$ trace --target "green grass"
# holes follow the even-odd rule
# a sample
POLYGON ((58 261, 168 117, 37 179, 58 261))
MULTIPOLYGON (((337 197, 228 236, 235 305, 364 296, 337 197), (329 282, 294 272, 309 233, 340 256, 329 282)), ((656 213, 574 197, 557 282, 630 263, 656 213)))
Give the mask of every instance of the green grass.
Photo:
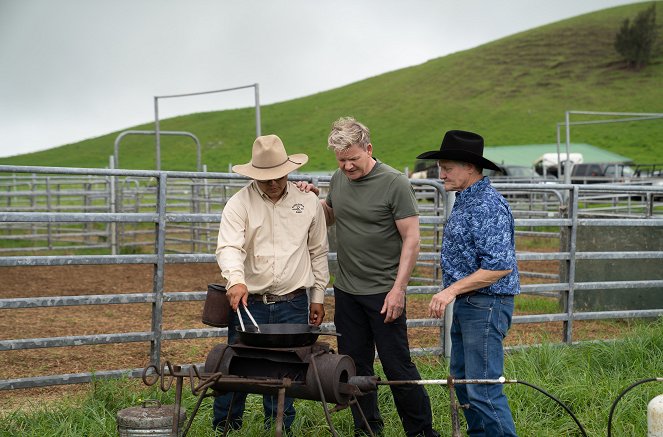
MULTIPOLYGON (((471 49, 306 97, 262 107, 262 132, 281 135, 289 152, 308 152, 311 161, 302 171, 318 171, 336 168, 333 154, 326 150, 326 137, 333 120, 344 115, 353 115, 370 127, 377 157, 397 168, 412 167, 417 153, 438 147, 444 132, 453 128, 474 130, 483 134, 488 146, 555 143, 556 124, 563 121, 566 110, 637 112, 660 112, 663 99, 663 54, 659 51, 649 67, 637 72, 626 70, 613 47, 614 37, 624 19, 633 17, 648 6, 648 2, 622 6, 580 16, 530 30, 471 49)), ((189 131, 199 137, 202 147, 202 160, 210 171, 227 172, 229 163, 248 162, 255 133, 253 108, 193 114, 161 121, 161 130, 189 131)), ((602 125, 574 126, 571 130, 571 141, 587 143, 624 155, 639 163, 659 162, 660 139, 663 135, 663 120, 602 125)), ((0 159, 1 164, 88 167, 106 167, 119 131, 99 137, 35 153, 0 159)), ((155 169, 154 138, 130 136, 121 141, 120 162, 122 168, 155 169)), ((187 138, 162 137, 162 170, 191 170, 195 168, 195 145, 187 138)), ((124 129, 153 129, 153 121, 147 119, 145 124, 124 129)), ((587 117, 574 117, 572 121, 586 121, 587 117)), ((660 12, 663 2, 655 2, 660 12)))
MULTIPOLYGON (((563 346, 547 344, 506 355, 505 377, 535 385, 557 398, 569 407, 590 436, 606 436, 609 410, 613 402, 625 388, 634 382, 653 377, 663 377, 663 319, 653 323, 640 323, 633 333, 618 341, 589 343, 577 346, 563 346)), ((114 436, 117 410, 140 405, 143 399, 157 399, 166 404, 174 404, 174 388, 164 394, 155 387, 147 387, 135 380, 96 381, 85 396, 48 405, 39 405, 37 399, 30 411, 7 412, 0 422, 0 436, 114 436)), ((509 399, 520 437, 581 436, 573 419, 556 403, 541 392, 521 384, 507 384, 504 389, 509 399)), ((616 436, 646 436, 646 411, 648 402, 663 391, 661 382, 640 385, 625 395, 614 410, 612 434, 616 436)), ((321 404, 313 401, 296 400, 297 416, 294 427, 297 436, 329 435, 321 404)), ((448 389, 438 386, 427 386, 433 407, 435 427, 444 435, 451 435, 448 389)), ((235 435, 269 436, 274 433, 262 431, 262 407, 260 397, 251 394, 245 416, 245 429, 235 435)), ((380 386, 379 395, 381 410, 387 425, 386 437, 402 435, 402 430, 388 389, 380 386)), ((415 360, 423 379, 439 379, 448 377, 448 368, 444 360, 428 357, 415 360)), ((211 436, 211 398, 203 402, 188 436, 211 436)), ((332 414, 333 423, 339 435, 352 435, 352 421, 348 410, 332 414)), ((196 400, 185 384, 183 403, 190 415, 196 400)))
POLYGON ((559 299, 555 298, 526 295, 520 295, 515 301, 515 306, 514 313, 518 315, 527 314, 554 314, 560 312, 560 304, 559 299))

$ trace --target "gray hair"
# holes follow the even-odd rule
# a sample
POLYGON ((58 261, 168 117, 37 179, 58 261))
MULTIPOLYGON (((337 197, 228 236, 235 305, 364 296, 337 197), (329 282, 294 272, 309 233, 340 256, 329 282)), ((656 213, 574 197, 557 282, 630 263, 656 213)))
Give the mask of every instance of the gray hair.
POLYGON ((328 138, 328 148, 338 152, 346 151, 351 146, 356 145, 365 151, 370 143, 370 131, 366 126, 356 120, 352 117, 341 117, 332 124, 332 128, 328 138))

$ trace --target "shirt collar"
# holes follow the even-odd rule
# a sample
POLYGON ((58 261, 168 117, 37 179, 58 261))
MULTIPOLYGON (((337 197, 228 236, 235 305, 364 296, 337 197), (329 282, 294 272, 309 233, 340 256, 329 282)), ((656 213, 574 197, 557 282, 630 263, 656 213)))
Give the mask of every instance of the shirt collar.
MULTIPOLYGON (((251 184, 254 189, 257 190, 258 193, 263 199, 270 200, 268 195, 262 190, 256 180, 253 180, 251 184)), ((288 194, 289 188, 289 180, 286 184, 284 192, 280 199, 277 201, 280 201, 286 198, 288 194)))
POLYGON ((461 200, 472 197, 477 193, 485 189, 490 183, 489 177, 484 176, 484 177, 470 186, 464 190, 456 193, 456 199, 461 200))

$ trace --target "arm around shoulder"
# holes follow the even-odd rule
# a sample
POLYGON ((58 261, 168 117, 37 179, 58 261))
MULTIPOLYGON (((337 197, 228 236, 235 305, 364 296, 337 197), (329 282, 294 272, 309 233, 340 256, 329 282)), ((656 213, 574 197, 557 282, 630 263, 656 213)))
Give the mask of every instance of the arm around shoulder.
POLYGON ((332 226, 335 222, 335 217, 333 212, 333 208, 328 205, 325 199, 321 199, 320 201, 323 209, 326 223, 327 226, 332 226))

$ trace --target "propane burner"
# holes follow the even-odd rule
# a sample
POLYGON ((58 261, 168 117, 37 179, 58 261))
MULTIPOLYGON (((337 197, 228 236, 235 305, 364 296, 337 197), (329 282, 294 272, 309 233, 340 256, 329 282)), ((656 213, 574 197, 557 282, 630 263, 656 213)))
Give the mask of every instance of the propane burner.
POLYGON ((334 353, 327 343, 318 343, 308 346, 285 348, 266 348, 247 346, 240 343, 231 345, 219 344, 209 353, 205 365, 205 373, 213 374, 218 373, 234 378, 218 378, 211 387, 218 392, 245 392, 267 394, 274 394, 274 388, 269 384, 244 384, 236 378, 275 380, 288 379, 289 383, 285 390, 286 396, 297 398, 346 404, 356 391, 347 383, 356 373, 354 363, 350 357, 334 353))
MULTIPOLYGON (((333 430, 327 402, 335 403, 334 412, 348 407, 351 400, 362 393, 350 380, 356 376, 355 364, 349 356, 336 354, 327 343, 318 342, 308 346, 281 348, 264 348, 237 343, 232 345, 219 344, 212 349, 208 355, 202 373, 196 365, 189 366, 188 371, 183 371, 182 366, 174 366, 167 362, 163 363, 160 368, 153 364, 148 365, 143 372, 143 380, 146 385, 152 385, 161 380, 161 391, 167 391, 176 378, 175 410, 180 408, 183 383, 184 377, 190 380, 192 394, 199 396, 195 409, 183 431, 182 437, 186 435, 201 403, 204 398, 228 392, 241 392, 274 395, 278 396, 279 414, 277 415, 275 436, 281 436, 283 421, 283 406, 285 397, 321 401, 329 427, 333 430), (199 384, 195 387, 194 379, 199 379, 199 384), (213 394, 206 393, 211 387, 213 394)), ((173 418, 173 434, 179 435, 179 418, 173 418)))

